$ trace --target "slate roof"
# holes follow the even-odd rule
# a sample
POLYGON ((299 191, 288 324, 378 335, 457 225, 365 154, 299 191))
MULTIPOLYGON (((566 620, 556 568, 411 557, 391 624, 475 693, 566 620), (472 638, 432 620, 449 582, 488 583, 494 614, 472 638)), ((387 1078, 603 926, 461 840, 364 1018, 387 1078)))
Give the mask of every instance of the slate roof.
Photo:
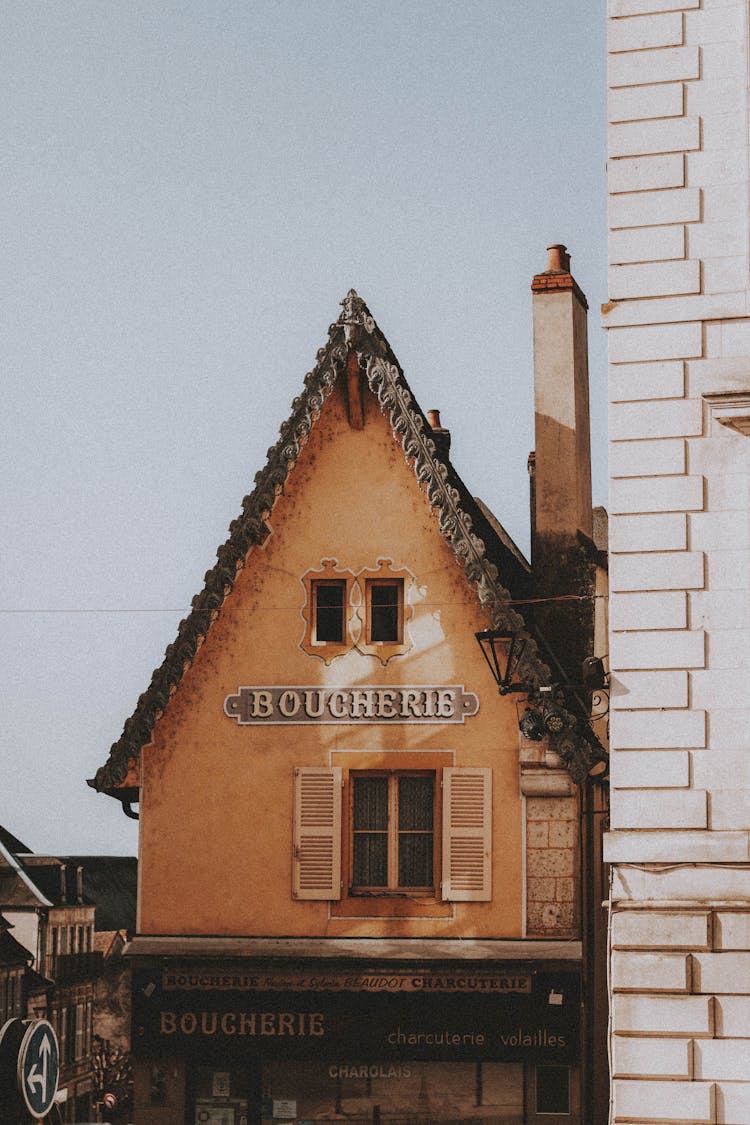
MULTIPOLYGON (((347 357, 352 350, 358 354, 360 369, 382 412, 389 418, 393 433, 435 511, 440 533, 449 542, 493 628, 524 629, 524 620, 509 602, 528 593, 528 566, 505 532, 501 533, 468 491, 447 457, 439 450, 426 417, 413 396, 396 357, 362 299, 351 289, 342 303, 343 311, 330 327, 327 344, 318 351, 316 367, 305 377, 303 393, 294 400, 289 418, 282 424, 278 441, 269 449, 265 467, 255 475, 255 489, 243 499, 241 514, 230 525, 229 536, 217 552, 217 562, 205 576, 204 589, 192 600, 192 612, 180 623, 176 640, 167 648, 163 663, 157 668, 105 762, 88 785, 126 801, 138 799, 136 791, 122 787, 143 746, 150 742, 153 728, 221 610, 250 551, 269 535, 267 520, 337 379, 344 376, 347 357)), ((517 674, 531 684, 550 683, 550 673, 531 638, 517 674)))
POLYGON ((136 928, 137 862, 136 857, 90 856, 71 857, 70 863, 83 865, 83 890, 85 899, 95 905, 95 931, 122 930, 132 934, 136 928))
POLYGON ((0 844, 4 846, 10 852, 15 855, 20 853, 27 854, 31 854, 31 849, 0 824, 0 844))
MULTIPOLYGON (((61 891, 62 865, 58 860, 47 857, 34 857, 36 862, 29 864, 26 856, 16 857, 21 870, 26 876, 40 896, 50 905, 55 906, 62 904, 63 898, 61 891)), ((65 898, 68 905, 74 905, 77 900, 75 869, 71 872, 68 868, 65 872, 66 892, 65 898)), ((16 882, 16 892, 5 896, 1 901, 6 905, 22 905, 24 893, 23 879, 16 882)))
MULTIPOLYGON (((96 931, 115 931, 134 932, 136 923, 137 859, 131 856, 122 857, 90 855, 76 856, 51 856, 32 853, 9 833, 4 832, 3 839, 13 840, 26 850, 15 854, 7 845, 0 844, 0 869, 0 906, 19 907, 94 905, 94 925, 96 931), (78 899, 78 868, 82 868, 82 901, 78 899), (65 895, 61 894, 64 871, 65 895)), ((0 913, 0 939, 6 921, 0 913)))

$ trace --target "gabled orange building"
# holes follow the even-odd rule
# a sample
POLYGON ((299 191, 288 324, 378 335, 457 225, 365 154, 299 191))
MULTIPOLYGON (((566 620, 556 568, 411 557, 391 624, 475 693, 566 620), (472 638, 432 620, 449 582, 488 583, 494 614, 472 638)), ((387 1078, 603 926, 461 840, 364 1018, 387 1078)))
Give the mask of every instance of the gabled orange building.
MULTIPOLYGON (((554 679, 516 604, 534 595, 530 567, 495 520, 467 491, 448 458, 449 433, 420 409, 385 338, 361 299, 352 291, 230 533, 192 610, 93 784, 140 815, 138 934, 132 942, 136 1125, 258 1125, 262 1122, 547 1122, 551 1113, 580 1121, 582 916, 580 790, 546 738, 518 734, 527 695, 541 718, 540 690, 554 679), (525 689, 499 696, 474 635, 489 628, 527 640, 513 674, 525 689)), ((576 302, 583 294, 562 287, 559 300, 576 302)), ((594 738, 577 747, 597 752, 594 738)))

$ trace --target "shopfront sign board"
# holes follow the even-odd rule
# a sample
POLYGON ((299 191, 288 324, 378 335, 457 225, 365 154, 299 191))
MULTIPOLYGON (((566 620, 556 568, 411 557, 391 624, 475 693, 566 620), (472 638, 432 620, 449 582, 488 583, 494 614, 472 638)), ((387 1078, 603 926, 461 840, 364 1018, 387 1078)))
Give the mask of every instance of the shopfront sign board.
POLYGON ((271 1057, 357 1062, 415 1060, 576 1062, 580 1049, 580 978, 577 972, 534 970, 511 965, 467 972, 464 965, 404 973, 402 966, 392 972, 387 966, 348 975, 348 988, 341 985, 344 974, 332 972, 329 983, 324 973, 299 974, 302 980, 322 982, 318 987, 290 987, 295 975, 290 973, 286 989, 269 988, 263 973, 250 974, 245 968, 238 971, 236 980, 219 965, 215 975, 229 978, 226 984, 211 988, 212 969, 203 967, 197 975, 175 969, 137 971, 134 992, 134 1050, 141 1054, 174 1054, 220 1058, 271 1057), (414 987, 414 981, 430 981, 430 988, 414 987), (502 987, 501 982, 515 982, 515 989, 502 987), (380 978, 384 983, 382 989, 372 986, 380 978))

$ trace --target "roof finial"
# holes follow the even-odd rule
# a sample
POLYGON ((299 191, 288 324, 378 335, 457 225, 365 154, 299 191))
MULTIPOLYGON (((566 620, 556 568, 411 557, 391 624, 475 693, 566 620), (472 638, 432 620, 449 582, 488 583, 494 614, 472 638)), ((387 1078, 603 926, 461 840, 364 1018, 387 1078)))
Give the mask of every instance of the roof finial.
POLYGON ((355 289, 350 289, 346 296, 341 302, 343 310, 339 317, 339 323, 344 325, 346 339, 349 346, 356 347, 356 341, 358 334, 356 329, 363 327, 367 333, 372 333, 375 328, 375 322, 370 314, 364 301, 358 295, 355 289))

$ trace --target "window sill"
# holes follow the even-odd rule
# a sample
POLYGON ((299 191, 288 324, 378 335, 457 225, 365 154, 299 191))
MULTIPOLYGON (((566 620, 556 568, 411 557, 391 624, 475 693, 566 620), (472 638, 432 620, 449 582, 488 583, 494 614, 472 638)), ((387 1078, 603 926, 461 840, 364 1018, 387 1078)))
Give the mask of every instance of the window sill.
POLYGON ((438 918, 448 918, 452 916, 452 904, 437 899, 434 895, 430 896, 358 893, 346 896, 332 904, 331 917, 336 918, 369 917, 374 918, 413 918, 417 917, 438 918))

